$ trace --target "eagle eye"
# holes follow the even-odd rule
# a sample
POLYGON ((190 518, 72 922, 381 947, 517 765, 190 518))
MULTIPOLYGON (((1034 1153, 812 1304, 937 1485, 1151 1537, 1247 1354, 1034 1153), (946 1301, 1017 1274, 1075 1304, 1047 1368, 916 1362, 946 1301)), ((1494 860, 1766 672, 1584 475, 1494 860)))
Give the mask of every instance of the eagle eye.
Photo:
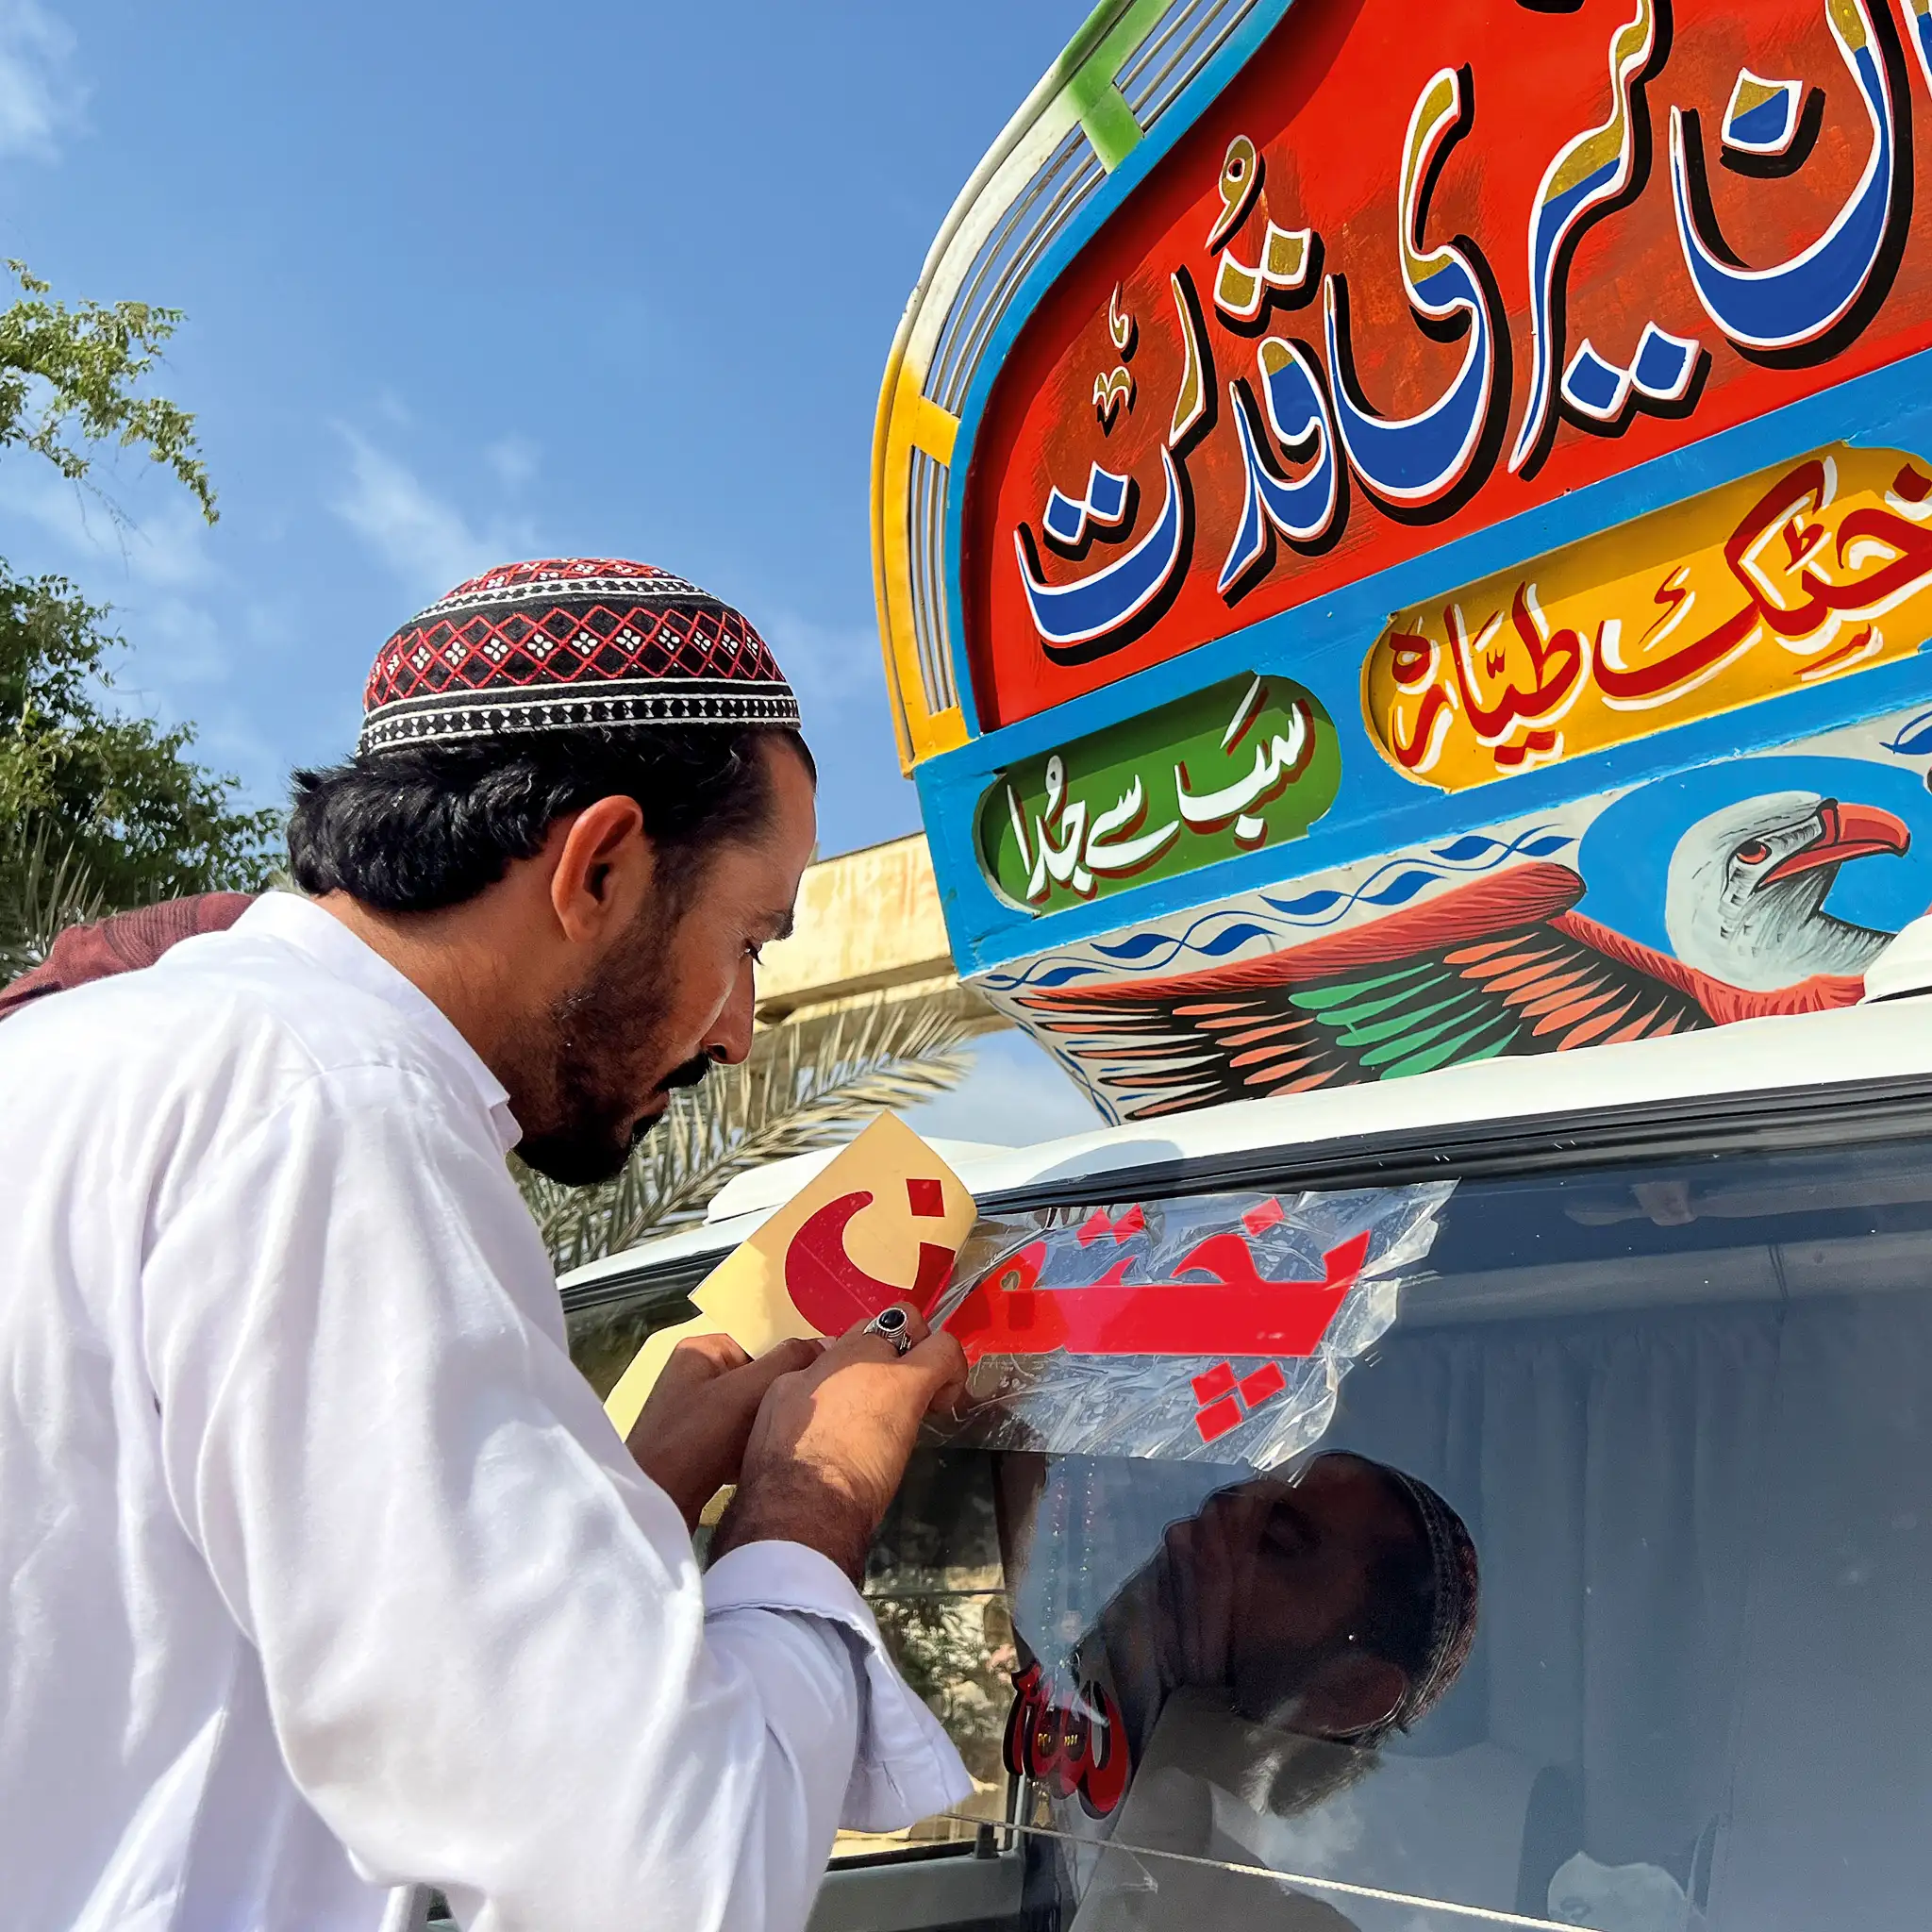
POLYGON ((1761 864, 1772 856, 1770 845, 1762 839, 1754 838, 1745 841, 1735 850, 1734 857, 1740 861, 1752 865, 1761 864))

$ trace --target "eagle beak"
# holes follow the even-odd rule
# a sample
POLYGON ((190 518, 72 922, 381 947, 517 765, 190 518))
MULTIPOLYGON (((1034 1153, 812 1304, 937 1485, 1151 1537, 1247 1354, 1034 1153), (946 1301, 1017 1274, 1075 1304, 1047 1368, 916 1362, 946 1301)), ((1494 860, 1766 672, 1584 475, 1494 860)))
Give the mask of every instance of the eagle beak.
POLYGON ((1764 876, 1767 882, 1787 878, 1823 867, 1881 853, 1901 857, 1910 848, 1910 829, 1895 815, 1876 808, 1824 799, 1819 808, 1820 831, 1808 844, 1789 856, 1764 876))

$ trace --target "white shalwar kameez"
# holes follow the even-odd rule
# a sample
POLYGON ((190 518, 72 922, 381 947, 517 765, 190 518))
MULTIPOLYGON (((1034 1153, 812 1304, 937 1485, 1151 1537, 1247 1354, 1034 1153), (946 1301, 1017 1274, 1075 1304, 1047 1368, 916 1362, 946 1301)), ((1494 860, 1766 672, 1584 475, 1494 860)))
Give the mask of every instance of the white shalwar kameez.
POLYGON ((0 1024, 0 1919, 9 1932, 354 1932, 379 1926, 397 1886, 434 1884, 475 1932, 781 1932, 803 1925, 838 1822, 883 1830, 958 1802, 970 1787, 956 1753, 890 1666, 862 1599, 825 1557, 790 1542, 741 1546, 701 1575, 677 1508, 638 1471, 569 1357, 552 1271, 503 1159, 518 1135, 502 1089, 439 1008, 325 912, 290 895, 271 895, 226 933, 187 941, 152 969, 59 994, 0 1024))

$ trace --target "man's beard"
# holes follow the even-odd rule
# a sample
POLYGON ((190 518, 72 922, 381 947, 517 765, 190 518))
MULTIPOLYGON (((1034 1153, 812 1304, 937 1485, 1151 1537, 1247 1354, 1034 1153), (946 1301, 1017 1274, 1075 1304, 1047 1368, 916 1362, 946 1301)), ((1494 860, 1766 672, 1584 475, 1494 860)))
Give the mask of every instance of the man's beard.
MULTIPOLYGON (((557 1001, 548 1017, 549 1120, 540 1130, 526 1133, 517 1149, 521 1160, 539 1173, 567 1186, 584 1186, 608 1181, 622 1173, 634 1149, 662 1116, 662 1110, 636 1120, 640 1100, 632 1072, 640 1062, 647 1063, 669 1005, 661 984, 670 969, 676 919, 647 908, 583 987, 557 1001)), ((700 1084, 712 1066, 702 1053, 677 1065, 657 1083, 657 1093, 700 1084)))
POLYGON ((1379 1767, 1379 1752, 1373 1744, 1357 1744, 1276 1728, 1273 1749, 1257 1752, 1247 1771, 1240 1795, 1253 1809, 1280 1818, 1293 1818, 1312 1810, 1358 1783, 1379 1767))

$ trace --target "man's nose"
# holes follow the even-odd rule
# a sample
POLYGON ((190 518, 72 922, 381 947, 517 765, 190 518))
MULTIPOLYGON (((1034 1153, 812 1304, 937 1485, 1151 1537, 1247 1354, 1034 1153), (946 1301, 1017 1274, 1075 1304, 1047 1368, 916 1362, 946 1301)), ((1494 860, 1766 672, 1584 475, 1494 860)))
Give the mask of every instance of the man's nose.
POLYGON ((717 1063, 735 1064, 744 1061, 751 1051, 755 992, 755 968, 748 958, 741 967, 730 994, 702 1043, 702 1051, 717 1063))

